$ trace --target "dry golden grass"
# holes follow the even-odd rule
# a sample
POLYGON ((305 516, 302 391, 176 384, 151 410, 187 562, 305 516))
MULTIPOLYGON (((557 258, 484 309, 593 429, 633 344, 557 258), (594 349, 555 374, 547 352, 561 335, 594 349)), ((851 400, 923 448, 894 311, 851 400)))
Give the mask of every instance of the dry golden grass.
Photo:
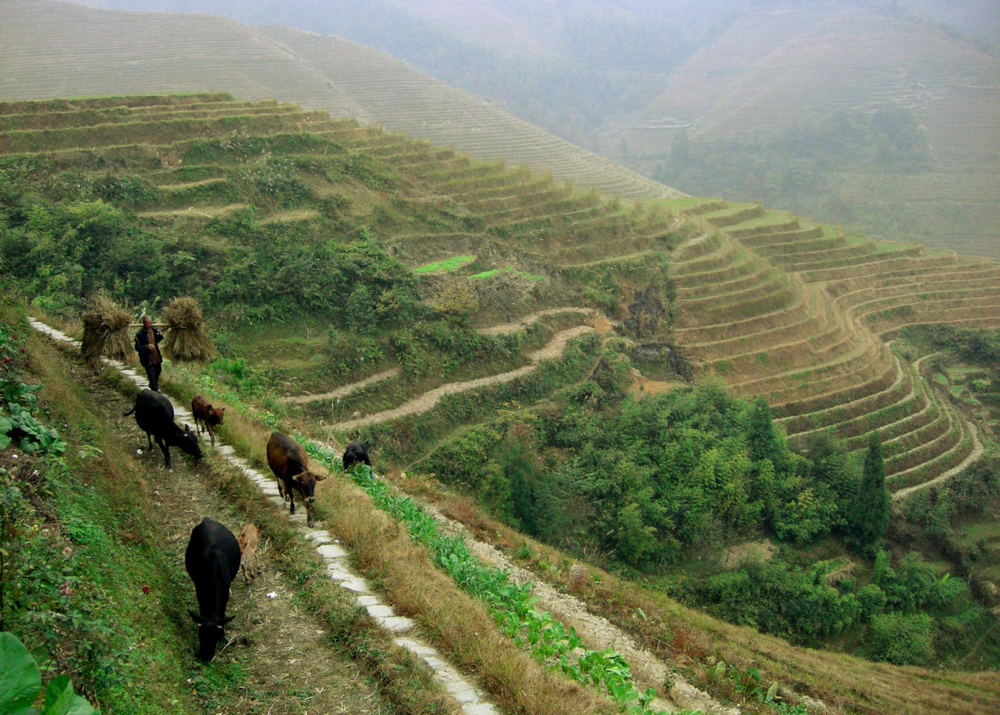
POLYGON ((190 297, 176 297, 164 308, 164 315, 169 327, 163 345, 163 351, 166 356, 176 361, 193 361, 204 362, 211 358, 214 348, 214 344, 209 336, 202 312, 196 300, 190 297))

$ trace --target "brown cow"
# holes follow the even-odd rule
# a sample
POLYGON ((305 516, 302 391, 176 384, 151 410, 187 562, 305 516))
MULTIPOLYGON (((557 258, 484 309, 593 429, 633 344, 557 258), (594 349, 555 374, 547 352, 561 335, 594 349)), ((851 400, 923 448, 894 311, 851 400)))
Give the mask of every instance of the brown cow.
POLYGON ((192 399, 191 409, 198 434, 202 433, 202 425, 204 425, 204 429, 209 433, 212 446, 215 444, 214 435, 214 427, 223 424, 223 420, 225 408, 215 408, 203 397, 199 395, 192 399))
POLYGON ((267 461, 278 482, 279 493, 285 500, 290 502, 290 513, 295 514, 294 492, 298 490, 306 504, 307 524, 312 527, 312 504, 314 500, 315 483, 325 478, 325 475, 316 474, 308 470, 308 462, 305 452, 293 439, 276 431, 271 434, 266 447, 267 461))
POLYGON ((241 554, 241 560, 240 567, 245 579, 248 584, 255 579, 259 569, 259 564, 256 552, 259 539, 259 533, 257 527, 251 523, 247 523, 241 530, 237 538, 241 554))

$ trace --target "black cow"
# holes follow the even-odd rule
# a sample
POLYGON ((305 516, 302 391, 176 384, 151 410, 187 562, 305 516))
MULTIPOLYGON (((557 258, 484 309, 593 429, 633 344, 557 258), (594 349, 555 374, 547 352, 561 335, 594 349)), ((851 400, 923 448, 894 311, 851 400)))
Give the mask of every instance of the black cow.
POLYGON ((348 472, 355 463, 363 463, 371 467, 372 465, 367 452, 368 444, 357 441, 352 441, 346 445, 346 448, 342 458, 344 471, 348 472))
POLYGON ((230 585, 240 568, 241 554, 239 543, 234 535, 223 525, 206 516, 193 530, 185 554, 185 567, 194 584, 200 613, 189 610, 190 615, 198 625, 199 649, 196 657, 208 661, 214 657, 217 645, 224 636, 224 625, 232 620, 233 616, 226 617, 225 612, 230 594, 230 585))
POLYGON ((152 441, 154 437, 164 456, 166 468, 171 468, 169 446, 175 446, 199 460, 203 455, 198 444, 197 437, 186 424, 183 430, 174 422, 173 406, 168 398, 156 391, 144 389, 137 395, 135 406, 123 415, 135 414, 135 418, 138 425, 147 435, 148 448, 152 450, 152 441))
POLYGON ((312 507, 316 482, 325 479, 325 475, 313 473, 308 468, 308 458, 300 445, 287 435, 274 431, 267 442, 266 453, 268 463, 277 480, 279 492, 284 499, 290 502, 290 513, 295 514, 294 492, 298 491, 306 502, 307 525, 312 526, 312 507))

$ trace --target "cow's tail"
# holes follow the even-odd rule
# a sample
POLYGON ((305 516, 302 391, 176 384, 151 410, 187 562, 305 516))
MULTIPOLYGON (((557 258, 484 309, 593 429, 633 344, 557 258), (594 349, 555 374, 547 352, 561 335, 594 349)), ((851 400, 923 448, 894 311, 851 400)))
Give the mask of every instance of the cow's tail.
POLYGON ((135 412, 136 408, 134 405, 133 408, 123 414, 123 416, 127 416, 132 414, 135 412))

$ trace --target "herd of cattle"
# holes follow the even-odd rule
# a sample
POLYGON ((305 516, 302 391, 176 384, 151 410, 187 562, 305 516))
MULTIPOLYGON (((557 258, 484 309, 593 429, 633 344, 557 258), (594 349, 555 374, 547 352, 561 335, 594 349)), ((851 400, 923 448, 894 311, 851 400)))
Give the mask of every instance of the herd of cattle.
MULTIPOLYGON (((193 529, 185 554, 185 567, 195 587, 200 612, 189 611, 198 626, 199 648, 197 654, 203 660, 211 660, 224 633, 223 626, 233 618, 225 615, 232 581, 241 568, 248 583, 257 575, 256 549, 259 537, 257 528, 252 524, 245 525, 237 537, 219 521, 206 517, 193 529)), ((267 462, 277 480, 279 495, 289 503, 290 513, 295 514, 295 493, 299 494, 305 505, 308 525, 312 527, 312 505, 315 499, 315 485, 326 476, 310 471, 306 454, 300 445, 287 435, 273 431, 266 445, 267 462)), ((196 434, 187 424, 182 428, 176 424, 171 401, 158 392, 146 389, 138 394, 133 408, 124 414, 134 414, 138 426, 146 433, 149 450, 154 440, 163 453, 166 467, 170 467, 169 447, 174 446, 197 459, 203 457, 196 434)), ((198 395, 192 401, 192 410, 198 434, 207 430, 214 447, 214 427, 223 424, 224 408, 216 408, 198 395)), ((356 463, 371 464, 366 445, 351 441, 344 452, 343 465, 346 472, 356 463)))

